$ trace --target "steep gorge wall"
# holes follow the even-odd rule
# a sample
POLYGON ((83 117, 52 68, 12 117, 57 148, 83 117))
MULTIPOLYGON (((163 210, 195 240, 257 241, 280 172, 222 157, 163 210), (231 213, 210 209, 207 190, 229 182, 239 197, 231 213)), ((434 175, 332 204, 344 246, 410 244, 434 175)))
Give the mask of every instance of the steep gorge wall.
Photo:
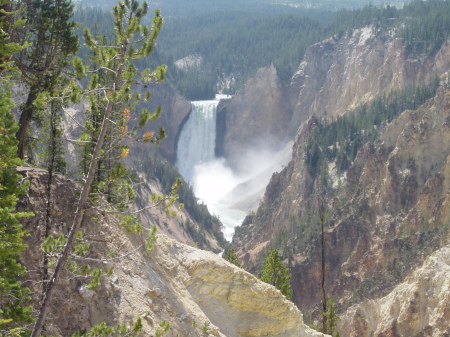
POLYGON ((280 149, 289 139, 286 133, 291 117, 291 112, 286 86, 279 80, 275 66, 271 66, 259 69, 253 78, 249 79, 244 87, 230 99, 223 102, 218 106, 218 136, 216 146, 216 156, 225 156, 230 164, 237 167, 247 150, 260 149, 280 149))
POLYGON ((140 103, 140 108, 146 107, 151 112, 155 111, 158 106, 162 106, 162 113, 160 118, 156 121, 149 124, 148 129, 152 131, 157 131, 159 127, 164 127, 167 138, 163 140, 157 148, 158 151, 168 160, 172 163, 175 163, 176 159, 176 151, 179 134, 183 125, 187 119, 191 110, 191 103, 178 94, 175 89, 165 82, 161 84, 151 85, 149 89, 152 95, 150 102, 140 103))
POLYGON ((341 315, 341 320, 339 324, 340 335, 351 337, 365 337, 374 336, 378 337, 411 336, 450 336, 450 295, 448 291, 450 276, 450 246, 445 246, 428 257, 422 266, 413 271, 406 279, 395 287, 390 293, 383 297, 369 300, 365 300, 351 308, 341 315))
MULTIPOLYGON (((396 120, 385 127, 378 142, 366 144, 358 154, 353 164, 342 181, 343 186, 325 196, 328 213, 325 237, 327 257, 327 284, 329 295, 335 298, 343 308, 364 298, 372 298, 384 294, 422 262, 423 257, 438 249, 447 242, 450 226, 450 170, 450 92, 449 88, 442 88, 435 99, 431 100, 415 111, 406 111, 396 120)), ((303 147, 297 142, 294 148, 294 158, 287 168, 273 178, 267 189, 263 203, 253 218, 248 218, 233 241, 247 265, 253 264, 263 248, 282 233, 288 240, 283 242, 283 247, 299 247, 295 242, 307 236, 305 245, 291 252, 294 294, 294 300, 304 312, 311 313, 320 301, 320 248, 318 227, 301 221, 311 208, 317 207, 317 198, 312 194, 315 181, 305 165, 303 147)), ((299 135, 298 142, 313 126, 313 118, 299 135)))
POLYGON ((309 47, 290 83, 283 83, 278 77, 274 65, 259 70, 233 98, 219 106, 219 135, 217 149, 218 155, 224 156, 233 163, 242 151, 254 144, 263 144, 267 146, 295 138, 300 125, 312 116, 320 117, 335 118, 362 104, 393 90, 401 89, 410 84, 427 83, 434 74, 441 74, 448 70, 450 65, 450 46, 448 41, 434 57, 409 57, 402 39, 390 37, 389 34, 378 32, 373 26, 346 32, 341 38, 330 38, 309 47))
MULTIPOLYGON (((129 323, 141 316, 145 335, 153 336, 162 320, 170 322, 171 327, 166 336, 262 337, 267 336, 289 337, 293 336, 308 337, 318 337, 323 335, 307 327, 303 322, 302 315, 292 302, 285 299, 278 290, 214 254, 181 243, 158 234, 153 251, 147 252, 141 235, 127 233, 114 216, 106 214, 100 215, 87 210, 83 226, 84 236, 90 243, 87 259, 91 267, 112 268, 112 276, 102 276, 101 284, 95 291, 87 288, 88 278, 65 271, 57 287, 49 309, 48 319, 44 331, 44 335, 69 336, 73 332, 89 328, 103 321, 110 325, 129 323)), ((42 246, 46 230, 45 194, 47 175, 44 170, 20 167, 19 171, 30 184, 30 191, 19 201, 19 210, 33 211, 36 215, 24 220, 24 225, 30 234, 26 239, 28 246, 21 259, 29 271, 26 284, 31 288, 34 303, 39 302, 44 276, 42 246)), ((50 227, 48 231, 51 235, 67 234, 76 198, 77 184, 63 176, 57 175, 54 180, 55 193, 52 207, 50 227)), ((83 265, 87 260, 81 259, 83 265)))
POLYGON ((331 38, 310 47, 292 79, 290 85, 293 109, 289 132, 295 134, 300 124, 312 116, 332 118, 339 116, 356 107, 390 91, 402 88, 413 83, 427 83, 433 74, 441 74, 448 70, 450 65, 450 48, 449 43, 445 44, 435 57, 409 57, 402 39, 394 38, 379 33, 372 26, 347 32, 338 40, 331 38))

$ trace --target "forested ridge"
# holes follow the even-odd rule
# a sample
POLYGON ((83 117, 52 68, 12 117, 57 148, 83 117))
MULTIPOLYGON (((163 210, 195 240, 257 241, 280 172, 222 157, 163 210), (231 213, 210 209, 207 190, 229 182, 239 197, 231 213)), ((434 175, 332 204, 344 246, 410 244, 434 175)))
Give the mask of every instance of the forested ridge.
MULTIPOLYGON (((404 39, 408 50, 412 55, 436 53, 450 34, 450 3, 444 0, 414 1, 399 9, 391 5, 377 7, 372 5, 353 10, 343 9, 336 12, 320 10, 294 10, 290 13, 284 13, 265 11, 233 11, 229 8, 215 10, 207 14, 194 14, 166 18, 165 27, 155 49, 155 55, 150 64, 140 63, 144 67, 164 63, 168 65, 168 81, 174 85, 180 93, 190 100, 211 99, 220 88, 226 93, 232 94, 245 83, 248 78, 254 75, 258 68, 274 64, 281 79, 289 80, 296 69, 306 50, 310 45, 332 36, 339 37, 349 30, 373 25, 379 34, 389 35, 390 30, 394 32, 396 36, 404 39), (200 58, 200 65, 179 69, 173 62, 188 56, 200 58), (218 84, 229 81, 228 85, 218 84)), ((110 14, 97 8, 81 6, 75 12, 74 20, 97 30, 101 34, 112 34, 110 14)))

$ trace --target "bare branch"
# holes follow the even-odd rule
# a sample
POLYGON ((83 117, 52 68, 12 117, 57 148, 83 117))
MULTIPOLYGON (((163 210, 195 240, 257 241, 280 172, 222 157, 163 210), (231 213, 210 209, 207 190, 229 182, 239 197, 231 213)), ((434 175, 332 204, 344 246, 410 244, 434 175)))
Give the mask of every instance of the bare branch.
POLYGON ((78 260, 84 260, 91 261, 104 262, 111 261, 124 258, 125 257, 135 253, 136 252, 141 249, 144 245, 145 244, 142 244, 136 248, 135 249, 120 256, 115 257, 111 258, 99 258, 101 259, 83 257, 73 254, 71 254, 72 257, 78 260))
POLYGON ((137 214, 149 209, 158 207, 160 205, 165 201, 169 199, 170 198, 166 197, 157 202, 157 203, 150 205, 147 206, 138 210, 132 211, 122 211, 124 212, 118 211, 110 211, 102 209, 95 207, 91 207, 89 208, 94 209, 104 214, 122 214, 126 215, 137 214))

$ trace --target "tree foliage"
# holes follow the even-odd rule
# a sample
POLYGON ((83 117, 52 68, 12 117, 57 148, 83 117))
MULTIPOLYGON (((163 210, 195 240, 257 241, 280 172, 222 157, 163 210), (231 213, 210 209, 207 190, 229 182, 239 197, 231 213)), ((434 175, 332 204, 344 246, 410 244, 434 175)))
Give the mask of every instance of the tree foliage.
MULTIPOLYGON (((218 10, 207 15, 198 12, 191 15, 172 16, 168 18, 166 28, 161 36, 155 59, 170 65, 167 78, 187 99, 194 100, 212 98, 217 91, 218 80, 230 83, 230 87, 224 91, 232 94, 244 84, 248 78, 254 75, 258 68, 274 64, 277 68, 279 77, 288 81, 301 61, 305 51, 312 44, 334 36, 335 41, 351 30, 372 25, 377 36, 387 38, 393 34, 397 37, 404 39, 408 50, 411 54, 434 54, 449 37, 450 8, 448 1, 440 0, 431 1, 413 1, 400 9, 392 5, 378 6, 368 5, 362 8, 340 10, 335 13, 315 10, 305 11, 277 11, 272 5, 271 10, 248 12, 228 9, 223 11, 218 10), (176 66, 174 62, 189 56, 194 56, 201 60, 201 65, 183 68, 176 66)), ((99 13, 99 9, 81 8, 76 15, 78 20, 87 24, 97 23, 101 33, 112 32, 112 27, 108 25, 108 17, 99 13)), ((153 64, 143 62, 139 65, 143 67, 153 64)))
MULTIPOLYGON (((163 22, 160 12, 156 9, 151 28, 141 22, 149 10, 146 1, 140 6, 136 0, 126 0, 113 7, 115 36, 112 41, 92 35, 88 29, 84 29, 84 42, 91 51, 92 58, 89 66, 79 58, 74 58, 73 66, 76 77, 80 79, 90 74, 86 87, 82 89, 75 83, 70 83, 60 92, 40 96, 39 100, 43 102, 55 100, 69 100, 76 102, 82 97, 87 97, 89 104, 89 111, 81 137, 73 142, 82 148, 89 147, 89 152, 85 151, 86 169, 82 174, 83 185, 79 196, 68 236, 64 238, 64 245, 59 254, 53 274, 48 282, 32 335, 38 337, 46 318, 46 313, 52 301, 52 295, 72 252, 79 251, 76 243, 81 235, 82 221, 87 208, 100 206, 96 202, 100 196, 104 196, 109 200, 115 197, 120 199, 113 200, 119 211, 125 210, 134 198, 134 192, 129 183, 128 170, 120 159, 127 156, 130 148, 126 141, 136 140, 146 143, 158 143, 165 136, 163 128, 150 134, 139 132, 148 122, 156 120, 161 113, 160 109, 152 113, 143 108, 136 118, 136 127, 128 127, 131 120, 131 111, 140 99, 149 99, 149 93, 143 97, 132 90, 139 79, 146 83, 158 82, 164 79, 166 66, 161 66, 152 71, 147 69, 140 73, 134 65, 133 61, 149 56, 153 50, 163 22)), ((177 185, 173 185, 171 197, 155 196, 152 201, 156 204, 168 202, 168 208, 175 201, 177 185)), ((134 228, 139 232, 143 232, 131 214, 123 218, 125 226, 134 228)), ((153 229, 149 234, 147 248, 151 249, 155 234, 153 229)), ((93 269, 94 287, 103 271, 93 269)), ((99 209, 103 212, 118 212, 111 209, 99 209)))
POLYGON ((240 268, 242 268, 242 266, 240 262, 239 261, 238 257, 233 248, 229 248, 223 256, 224 259, 240 268))
POLYGON ((25 0, 11 2, 10 7, 18 12, 16 16, 12 16, 7 22, 5 29, 11 34, 11 40, 27 46, 13 56, 15 65, 19 68, 22 74, 22 79, 28 86, 27 99, 21 107, 21 113, 17 135, 19 141, 18 154, 20 158, 24 158, 29 125, 36 117, 36 108, 35 103, 40 93, 57 90, 56 86, 69 62, 68 56, 74 54, 78 48, 78 41, 73 31, 76 24, 71 19, 73 12, 73 3, 69 0, 45 0, 41 1, 25 0), (24 24, 18 27, 14 22, 20 16, 24 17, 24 24))
POLYGON ((292 291, 290 282, 291 276, 289 269, 281 260, 277 249, 273 249, 269 254, 262 268, 261 278, 260 276, 261 281, 265 282, 274 286, 281 291, 281 293, 289 299, 292 297, 292 291))
POLYGON ((337 330, 337 324, 340 319, 337 315, 336 310, 333 299, 331 297, 327 302, 327 310, 325 313, 326 318, 327 316, 326 325, 326 326, 322 328, 322 332, 329 334, 335 337, 340 337, 339 331, 338 333, 337 330))
POLYGON ((10 97, 10 92, 8 83, 11 72, 11 65, 8 61, 13 53, 17 52, 21 47, 17 44, 10 42, 9 37, 3 30, 5 16, 12 14, 4 11, 0 15, 0 142, 0 336, 16 336, 23 332, 23 326, 31 321, 32 308, 25 303, 29 298, 29 289, 23 286, 18 277, 23 276, 26 271, 19 261, 19 253, 25 249, 22 239, 26 235, 19 221, 22 217, 32 215, 30 214, 16 211, 16 205, 19 195, 25 193, 28 184, 19 184, 22 177, 17 174, 16 166, 23 163, 17 156, 17 142, 15 135, 17 124, 11 111, 14 105, 10 97))
POLYGON ((306 162, 312 173, 323 175, 326 187, 326 177, 329 161, 335 161, 338 172, 343 172, 349 168, 361 147, 366 143, 377 139, 380 131, 385 124, 390 122, 402 112, 408 109, 416 109, 428 99, 434 97, 439 84, 439 78, 434 75, 429 84, 417 86, 410 85, 403 89, 386 94, 376 99, 372 102, 361 106, 329 123, 324 120, 316 120, 316 127, 313 133, 308 139, 306 147, 306 162))

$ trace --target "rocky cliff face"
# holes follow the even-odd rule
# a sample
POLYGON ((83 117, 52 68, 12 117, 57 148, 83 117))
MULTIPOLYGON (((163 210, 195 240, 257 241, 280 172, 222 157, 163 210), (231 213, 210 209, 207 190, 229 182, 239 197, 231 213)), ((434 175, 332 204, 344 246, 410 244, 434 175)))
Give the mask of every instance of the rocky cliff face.
MULTIPOLYGON (((337 175, 332 165, 329 172, 334 186, 332 193, 328 192, 324 198, 326 206, 326 229, 325 236, 327 287, 330 296, 334 297, 342 312, 352 304, 365 299, 377 298, 389 294, 395 285, 421 265, 425 257, 446 244, 450 226, 449 162, 450 158, 450 90, 443 86, 435 97, 415 111, 406 111, 386 126, 377 141, 363 146, 349 170, 342 176, 337 175)), ((312 175, 305 162, 305 141, 315 127, 315 118, 311 118, 300 129, 294 148, 293 159, 281 173, 275 174, 266 190, 264 199, 256 214, 246 219, 233 241, 247 266, 254 265, 266 247, 279 247, 292 263, 294 302, 313 320, 320 301, 320 237, 317 192, 317 177, 312 175)), ((416 315, 406 316, 404 311, 401 318, 403 332, 409 320, 418 329, 431 329, 414 322, 416 315)), ((445 331, 446 317, 445 309, 441 318, 433 320, 432 328, 436 331, 445 331)), ((346 321, 348 331, 358 331, 357 325, 363 321, 355 319, 346 321)), ((418 297, 429 298, 431 306, 437 298, 419 293, 418 297)), ((368 328, 368 337, 372 331, 386 329, 381 327, 368 328)), ((376 318, 366 318, 367 324, 372 324, 376 318)), ((394 309, 391 322, 398 317, 394 309)), ((355 332, 352 336, 360 336, 359 332, 355 332)), ((393 333, 385 336, 398 336, 393 333)))
POLYGON ((416 269, 402 282, 393 289, 390 293, 383 297, 370 300, 364 300, 360 304, 353 306, 342 315, 339 325, 341 335, 350 337, 389 336, 450 336, 449 278, 450 268, 450 245, 437 251, 427 258, 423 265, 416 269))
POLYGON ((310 47, 306 53, 304 58, 291 80, 291 93, 293 109, 289 130, 295 134, 299 125, 313 115, 334 118, 389 91, 401 88, 413 82, 417 83, 428 82, 432 74, 441 74, 449 69, 450 63, 450 47, 447 43, 434 58, 409 58, 401 39, 394 39, 378 34, 374 27, 366 27, 361 29, 350 31, 338 40, 331 38, 310 47))
POLYGON ((158 106, 162 106, 162 113, 160 118, 156 121, 148 125, 149 130, 156 131, 160 127, 164 127, 167 137, 164 141, 161 142, 157 149, 163 156, 174 164, 176 160, 176 152, 178 139, 182 126, 186 121, 191 110, 191 103, 179 95, 169 84, 164 83, 150 86, 150 92, 152 93, 152 97, 150 101, 145 103, 141 103, 140 108, 145 107, 151 112, 155 111, 158 106))
MULTIPOLYGON (((166 336, 228 336, 233 337, 256 336, 300 336, 304 337, 323 336, 303 325, 302 315, 292 303, 284 298, 278 290, 260 281, 252 275, 222 259, 217 255, 188 246, 158 234, 153 251, 148 253, 142 245, 143 241, 139 235, 127 233, 117 222, 116 217, 107 215, 100 216, 88 211, 83 226, 84 236, 91 243, 87 257, 92 267, 113 268, 112 276, 102 276, 102 284, 95 290, 89 290, 85 284, 89 279, 66 270, 50 307, 49 317, 44 332, 56 336, 67 336, 77 330, 88 329, 93 325, 104 321, 109 324, 128 323, 141 316, 145 335, 153 336, 163 320, 170 322, 171 327, 166 336)), ((44 274, 41 245, 44 239, 46 230, 52 235, 66 234, 76 196, 77 184, 62 176, 56 176, 54 182, 55 193, 52 207, 50 227, 46 227, 45 195, 46 173, 42 170, 26 168, 18 169, 30 183, 29 194, 20 201, 18 209, 36 212, 35 216, 24 221, 25 228, 31 233, 27 238, 28 248, 21 257, 28 269, 27 285, 31 287, 35 303, 39 302, 44 274)), ((80 263, 87 262, 81 258, 80 263)))
POLYGON ((309 47, 290 83, 285 85, 281 83, 273 66, 260 69, 253 79, 249 80, 243 89, 224 105, 219 106, 219 134, 217 147, 219 155, 227 157, 233 162, 246 147, 261 140, 270 147, 271 142, 294 138, 301 124, 312 116, 320 117, 335 118, 360 105, 393 90, 400 89, 412 83, 427 83, 433 74, 441 74, 448 70, 450 65, 450 43, 445 44, 434 57, 408 57, 403 40, 390 37, 379 33, 373 26, 347 32, 340 38, 331 38, 309 47))
POLYGON ((288 140, 286 132, 291 116, 286 89, 278 77, 275 67, 271 66, 259 69, 254 78, 249 79, 244 88, 231 99, 218 106, 218 134, 216 152, 217 156, 225 156, 232 165, 237 166, 246 151, 256 148, 272 148, 277 149, 288 140))

